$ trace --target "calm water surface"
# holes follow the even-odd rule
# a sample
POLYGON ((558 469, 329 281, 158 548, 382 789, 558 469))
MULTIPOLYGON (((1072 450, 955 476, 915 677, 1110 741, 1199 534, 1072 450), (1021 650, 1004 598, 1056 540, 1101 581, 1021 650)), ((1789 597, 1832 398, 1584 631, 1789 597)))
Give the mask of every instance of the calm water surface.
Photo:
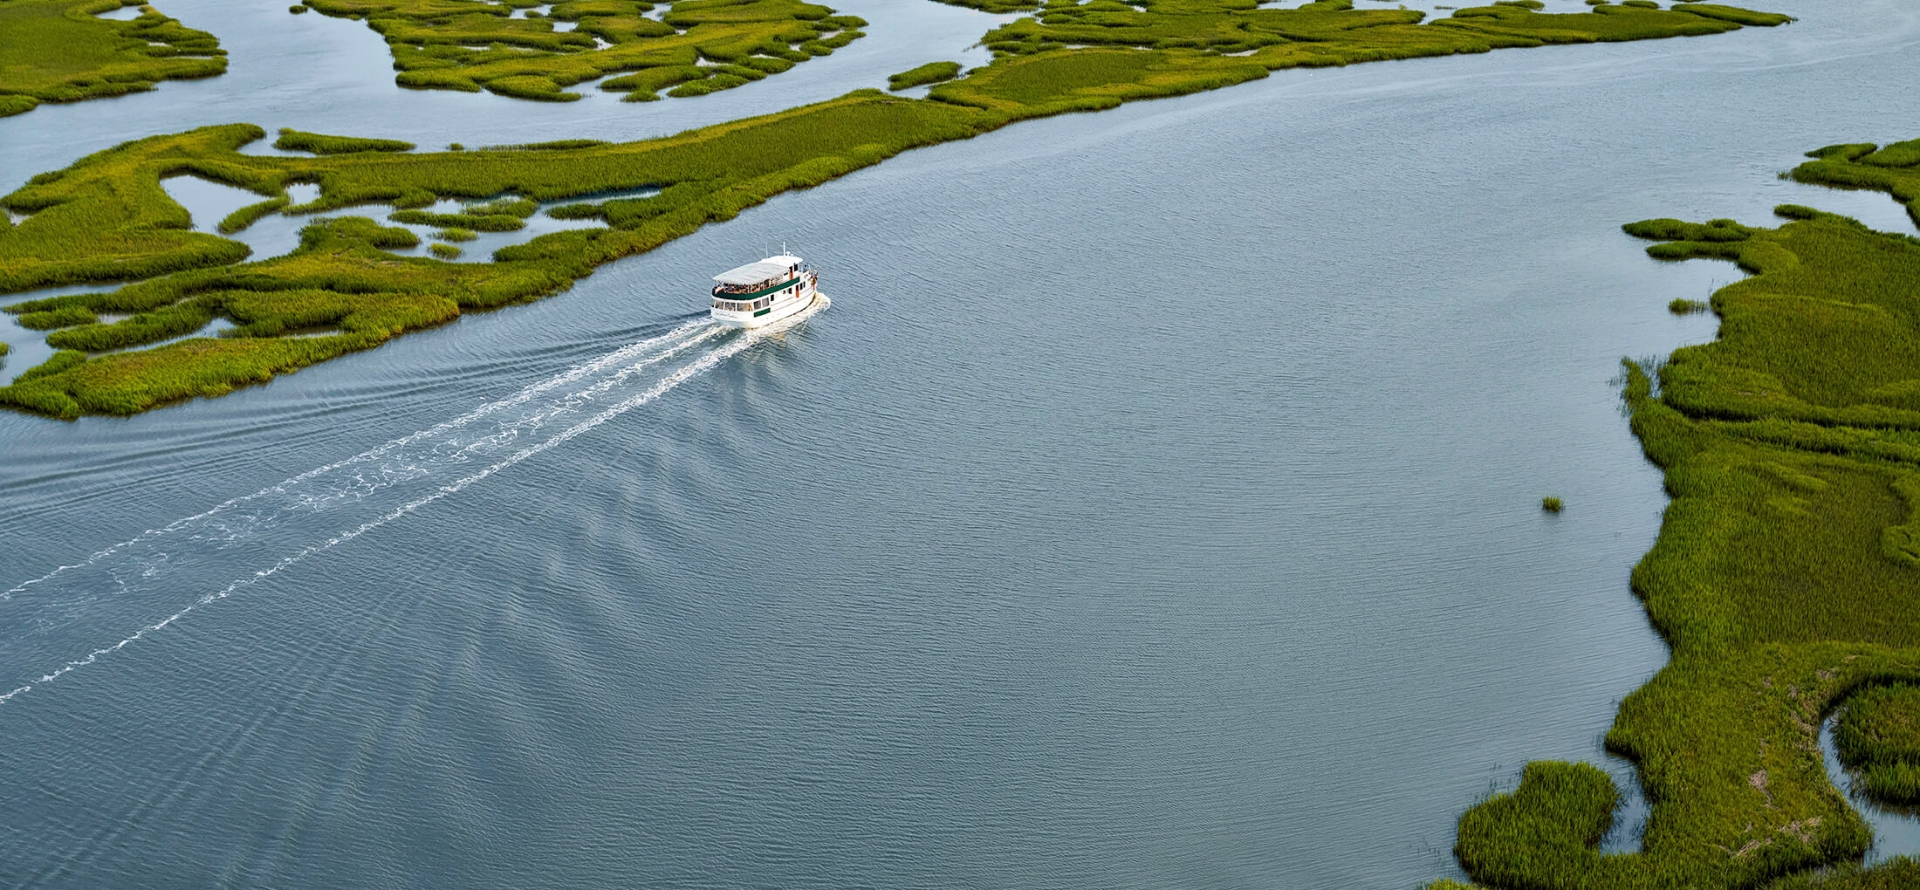
MULTIPOLYGON (((1221 92, 1037 122, 906 155, 617 264, 544 303, 477 316, 212 401, 71 424, 0 414, 0 663, 0 716, 0 885, 35 887, 1405 887, 1450 874, 1453 820, 1534 757, 1604 760, 1598 745, 1616 704, 1666 657, 1625 583, 1652 539, 1664 498, 1617 411, 1617 361, 1712 337, 1712 320, 1664 311, 1739 274, 1728 264, 1655 264, 1617 226, 1649 215, 1765 221, 1771 205, 1798 201, 1905 228, 1885 197, 1815 190, 1775 179, 1806 148, 1914 135, 1888 116, 1920 70, 1920 9, 1892 0, 1847 4, 1775 2, 1801 22, 1713 38, 1527 51, 1285 74, 1221 92), (705 278, 784 242, 822 265, 832 307, 790 331, 751 340, 701 322, 705 278), (1551 492, 1570 505, 1556 518, 1536 507, 1551 492)), ((392 88, 383 47, 362 25, 213 0, 173 14, 218 32, 235 57, 228 77, 0 121, 0 189, 132 136, 232 120, 443 143, 650 135, 838 94, 969 47, 992 19, 929 3, 839 3, 874 22, 869 40, 750 87, 688 102, 551 105, 392 88)), ((1635 845, 1631 818, 1609 845, 1635 845)))

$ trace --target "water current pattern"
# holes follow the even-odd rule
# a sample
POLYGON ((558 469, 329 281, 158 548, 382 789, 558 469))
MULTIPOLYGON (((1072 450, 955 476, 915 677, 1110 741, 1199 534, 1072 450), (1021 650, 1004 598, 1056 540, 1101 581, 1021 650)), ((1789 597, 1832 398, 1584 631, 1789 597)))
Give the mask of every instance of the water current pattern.
POLYGON ((0 695, 1 705, 138 642, 309 557, 359 537, 649 403, 767 337, 779 335, 819 311, 813 308, 781 323, 741 333, 706 320, 689 321, 588 362, 444 422, 142 534, 0 592, 0 623, 12 636, 1 644, 10 690, 0 695), (87 639, 114 640, 59 662, 60 651, 87 639), (260 567, 237 578, 230 575, 235 564, 260 567))

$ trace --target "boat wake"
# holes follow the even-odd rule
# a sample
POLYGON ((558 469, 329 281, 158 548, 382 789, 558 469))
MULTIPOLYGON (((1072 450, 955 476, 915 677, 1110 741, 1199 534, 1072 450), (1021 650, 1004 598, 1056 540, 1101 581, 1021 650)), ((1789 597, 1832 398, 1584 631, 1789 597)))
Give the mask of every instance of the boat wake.
POLYGON ((786 331, 827 305, 824 295, 810 309, 776 325, 739 333, 703 319, 617 350, 452 419, 147 532, 0 592, 0 625, 12 635, 0 641, 1 705, 120 651, 315 554, 340 545, 572 439, 661 396, 763 340, 786 331), (122 628, 115 643, 78 650, 75 639, 97 639, 112 627, 122 628), (236 578, 235 565, 258 567, 236 578), (183 591, 199 595, 182 605, 183 591))

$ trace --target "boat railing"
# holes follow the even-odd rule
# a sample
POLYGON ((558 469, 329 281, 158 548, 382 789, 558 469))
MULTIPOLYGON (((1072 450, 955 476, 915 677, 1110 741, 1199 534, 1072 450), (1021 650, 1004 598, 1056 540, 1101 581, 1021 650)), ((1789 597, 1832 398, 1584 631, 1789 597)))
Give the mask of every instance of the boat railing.
MULTIPOLYGON (((730 294, 747 294, 756 293, 771 287, 777 286, 774 278, 751 285, 718 285, 712 290, 715 296, 730 294)), ((810 278, 814 273, 813 267, 803 267, 785 281, 790 283, 810 278)))
POLYGON ((751 285, 720 285, 715 287, 714 291, 715 295, 724 294, 745 294, 754 293, 775 286, 773 278, 765 281, 751 285))

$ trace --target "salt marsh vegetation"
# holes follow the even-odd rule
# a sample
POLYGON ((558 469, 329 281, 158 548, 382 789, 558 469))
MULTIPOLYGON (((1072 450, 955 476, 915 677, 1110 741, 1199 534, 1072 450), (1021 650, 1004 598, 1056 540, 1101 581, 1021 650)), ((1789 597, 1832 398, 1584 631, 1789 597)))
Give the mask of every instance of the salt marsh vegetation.
POLYGON ((889 90, 898 91, 954 79, 961 73, 961 65, 956 62, 947 61, 929 63, 889 77, 889 90))
POLYGON ((151 90, 161 80, 212 77, 226 71, 226 57, 214 35, 190 28, 134 0, 5 0, 0 7, 0 103, 0 117, 28 112, 42 102, 71 102, 151 90), (140 14, 128 21, 101 17, 125 7, 137 7, 140 14))
POLYGON ((1799 875, 1769 884, 1769 890, 1900 890, 1920 886, 1920 860, 1902 856, 1893 858, 1867 869, 1853 863, 1846 863, 1824 872, 1799 875))
POLYGON ((1901 807, 1920 806, 1920 686, 1900 683, 1868 687, 1849 698, 1834 724, 1834 742, 1843 766, 1856 772, 1867 795, 1878 802, 1901 807))
POLYGON ((365 152, 407 152, 417 147, 412 143, 396 140, 334 136, 282 128, 273 146, 277 149, 325 155, 365 152))
MULTIPOLYGON (((1920 750, 1920 697, 1909 684, 1920 683, 1920 615, 1910 607, 1920 580, 1920 295, 1920 240, 1800 206, 1784 205, 1779 227, 1657 219, 1626 225, 1658 260, 1732 260, 1752 276, 1721 288, 1712 297, 1722 325, 1714 342, 1682 348, 1656 370, 1628 363, 1627 406, 1646 455, 1663 470, 1671 499, 1658 540, 1632 575, 1632 586, 1673 653, 1669 665, 1623 702, 1605 746, 1636 763, 1652 810, 1639 853, 1603 856, 1594 831, 1610 822, 1616 790, 1607 775, 1586 765, 1546 762, 1528 765, 1517 792, 1495 795, 1462 817, 1455 853, 1472 877, 1492 887, 1747 887, 1862 857, 1871 830, 1828 779, 1817 742, 1820 722, 1851 699, 1836 735, 1844 756, 1864 765, 1870 792, 1901 800, 1917 788, 1910 755, 1920 750)), ((1893 147, 1836 146, 1816 151, 1795 178, 1851 187, 1880 187, 1908 202, 1920 157, 1893 147)), ((1896 859, 1871 869, 1790 878, 1782 887, 1906 887, 1917 866, 1896 859)))
POLYGON ((399 85, 415 89, 485 90, 517 99, 571 102, 582 97, 568 87, 600 79, 599 89, 626 93, 626 101, 654 101, 662 90, 676 97, 696 96, 759 80, 858 40, 866 21, 800 0, 677 0, 655 18, 656 5, 646 0, 564 0, 539 11, 539 3, 481 0, 317 0, 306 5, 324 15, 362 19, 385 38, 392 52, 399 85))
MULTIPOLYGON (((1349 0, 1318 0, 1297 9, 1217 8, 1186 0, 1109 11, 1097 0, 1085 5, 1053 4, 1044 17, 988 34, 995 60, 914 100, 865 89, 825 102, 632 144, 569 141, 421 154, 400 143, 287 131, 281 138, 318 156, 255 156, 238 150, 266 133, 242 123, 136 140, 35 177, 0 203, 26 219, 0 231, 0 293, 88 282, 134 282, 110 291, 21 301, 7 310, 57 329, 86 329, 62 340, 81 347, 157 343, 204 311, 234 324, 220 335, 107 354, 73 348, 0 391, 0 404, 60 416, 133 413, 183 398, 215 395, 471 312, 555 294, 603 263, 647 251, 794 188, 811 187, 913 148, 967 138, 1022 120, 1234 85, 1282 68, 1573 42, 1715 33, 1737 27, 1719 7, 1548 15, 1520 5, 1469 9, 1429 26, 1403 10, 1354 11, 1349 0), (235 233, 271 213, 317 215, 290 254, 251 261, 247 245, 192 228, 187 212, 159 186, 163 178, 188 174, 252 192, 264 200, 228 212, 220 232, 235 233), (567 202, 546 216, 593 226, 546 233, 492 252, 489 262, 446 262, 392 251, 418 249, 419 235, 350 211, 387 204, 393 224, 478 233, 520 230, 544 202, 567 202), (1050 48, 1061 40, 1030 28, 1059 28, 1089 48, 1050 48), (282 343, 280 333, 316 327, 339 332, 282 343), (136 314, 101 325, 97 313, 136 314), (316 187, 317 195, 294 202, 295 189, 316 187), (1260 50, 1231 56, 1251 42, 1260 50)), ((821 6, 797 10, 785 1, 682 0, 661 18, 669 26, 760 24, 777 7, 796 22, 851 28, 821 6)), ((406 22, 426 14, 410 0, 332 7, 332 14, 365 15, 386 33, 428 37, 406 22)), ((579 28, 540 39, 567 40, 619 10, 581 3, 554 6, 552 19, 578 21, 579 28)), ((706 80, 668 78, 616 89, 695 88, 727 72, 682 59, 706 80)), ((739 63, 771 69, 790 62, 764 42, 741 46, 739 63)), ((550 21, 489 15, 489 25, 548 28, 550 21)), ((628 75, 654 77, 670 65, 628 75)))
POLYGON ((999 54, 1047 53, 1067 47, 1124 47, 1240 55, 1269 69, 1335 66, 1369 61, 1484 52, 1492 49, 1716 34, 1747 25, 1777 25, 1789 20, 1786 16, 1703 3, 1677 5, 1671 9, 1605 4, 1583 13, 1545 14, 1537 0, 1517 0, 1455 10, 1452 15, 1423 26, 1425 12, 1392 8, 1355 11, 1350 0, 1318 0, 1293 9, 1267 7, 1251 0, 1150 0, 1137 5, 1110 0, 1090 0, 1084 3, 1048 2, 1040 15, 1011 22, 990 32, 982 40, 999 54))

